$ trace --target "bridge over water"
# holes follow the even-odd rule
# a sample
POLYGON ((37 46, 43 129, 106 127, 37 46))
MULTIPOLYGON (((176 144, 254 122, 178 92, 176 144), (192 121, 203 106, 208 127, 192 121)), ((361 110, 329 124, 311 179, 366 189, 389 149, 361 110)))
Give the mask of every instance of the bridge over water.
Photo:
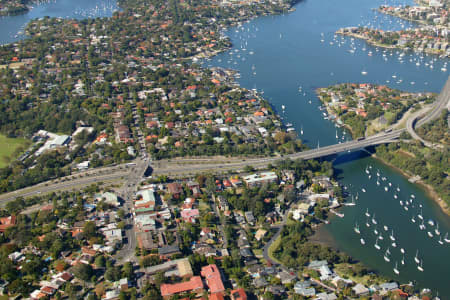
POLYGON ((393 142, 397 140, 403 132, 408 131, 412 137, 428 144, 416 134, 414 130, 415 126, 421 126, 432 120, 438 118, 441 112, 449 107, 450 101, 450 76, 431 108, 423 109, 413 114, 407 121, 406 128, 385 131, 365 138, 318 148, 278 157, 271 157, 234 161, 217 163, 208 163, 208 159, 190 159, 186 161, 182 159, 164 164, 154 166, 153 173, 156 175, 169 174, 173 175, 178 174, 195 173, 208 170, 239 170, 246 166, 263 167, 267 166, 267 164, 286 159, 311 159, 324 157, 348 151, 348 152, 371 146, 393 142))
MULTIPOLYGON (((352 151, 371 146, 392 142, 398 139, 402 132, 408 131, 413 138, 418 137, 414 131, 414 126, 420 126, 438 117, 443 110, 449 108, 450 92, 450 76, 437 99, 430 109, 424 109, 416 113, 408 119, 406 128, 398 129, 387 132, 379 133, 361 140, 355 140, 347 142, 309 150, 283 156, 246 159, 245 160, 231 159, 227 162, 223 161, 218 162, 215 158, 182 159, 165 162, 160 161, 152 162, 153 174, 156 175, 172 175, 170 176, 193 174, 201 172, 218 171, 236 171, 241 170, 247 166, 252 166, 258 168, 266 167, 268 164, 287 159, 311 159, 328 156, 347 151, 352 151)), ((66 189, 71 189, 83 187, 92 183, 99 182, 106 180, 119 180, 130 176, 130 171, 125 170, 128 164, 124 164, 118 166, 105 168, 108 170, 103 172, 98 169, 91 169, 73 176, 69 176, 63 180, 43 182, 37 185, 12 192, 0 195, 0 206, 20 196, 29 197, 45 193, 66 189)), ((135 165, 137 168, 149 166, 149 161, 141 160, 136 160, 135 165)))

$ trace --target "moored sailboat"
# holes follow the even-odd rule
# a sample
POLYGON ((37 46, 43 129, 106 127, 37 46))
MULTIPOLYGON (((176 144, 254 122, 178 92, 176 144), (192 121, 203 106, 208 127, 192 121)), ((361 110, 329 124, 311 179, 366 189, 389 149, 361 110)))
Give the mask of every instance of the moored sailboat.
POLYGON ((393 229, 390 236, 389 236, 392 241, 395 241, 394 233, 393 229))
POLYGON ((398 275, 399 274, 398 265, 396 261, 395 265, 394 270, 393 268, 394 273, 398 275))
POLYGON ((381 248, 378 244, 378 239, 380 238, 377 237, 374 247, 378 250, 382 249, 381 248))
POLYGON ((444 238, 444 240, 446 243, 450 243, 450 239, 448 237, 448 232, 447 232, 444 238))
POLYGON ((420 262, 420 265, 417 266, 417 269, 422 272, 424 271, 423 266, 422 259, 420 262))
POLYGON ((389 251, 389 248, 388 248, 383 257, 386 262, 390 262, 389 253, 391 253, 387 251, 389 251))

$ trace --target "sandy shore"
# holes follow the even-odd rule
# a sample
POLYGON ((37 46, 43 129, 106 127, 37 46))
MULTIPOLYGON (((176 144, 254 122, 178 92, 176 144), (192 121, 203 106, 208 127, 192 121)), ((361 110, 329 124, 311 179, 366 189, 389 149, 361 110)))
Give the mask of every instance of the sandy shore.
MULTIPOLYGON (((420 184, 419 185, 426 190, 428 196, 434 200, 441 208, 443 212, 449 216, 450 216, 450 208, 447 204, 437 193, 432 186, 428 184, 421 180, 419 180, 414 183, 420 184)), ((406 171, 390 163, 379 157, 374 154, 371 156, 373 157, 384 164, 394 169, 409 179, 413 177, 414 176, 410 174, 406 171)))

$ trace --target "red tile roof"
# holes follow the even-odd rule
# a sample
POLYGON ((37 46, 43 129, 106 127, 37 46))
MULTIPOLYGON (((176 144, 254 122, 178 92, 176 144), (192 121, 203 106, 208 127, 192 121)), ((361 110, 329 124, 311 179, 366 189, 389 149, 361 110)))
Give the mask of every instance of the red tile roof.
POLYGON ((195 277, 191 277, 189 281, 173 284, 162 284, 160 288, 161 294, 164 297, 174 295, 180 293, 199 290, 203 289, 203 284, 202 280, 200 276, 193 276, 195 277))
POLYGON ((209 300, 224 300, 224 297, 222 293, 217 293, 209 295, 209 300))
POLYGON ((15 225, 16 223, 16 216, 8 216, 10 217, 6 217, 0 218, 0 232, 3 232, 8 228, 15 225))
POLYGON ((231 291, 230 296, 232 300, 247 300, 247 296, 244 290, 245 289, 240 288, 239 289, 233 290, 231 291))
POLYGON ((206 282, 209 288, 211 293, 216 293, 221 292, 225 290, 218 267, 214 264, 202 267, 201 274, 206 280, 206 282))

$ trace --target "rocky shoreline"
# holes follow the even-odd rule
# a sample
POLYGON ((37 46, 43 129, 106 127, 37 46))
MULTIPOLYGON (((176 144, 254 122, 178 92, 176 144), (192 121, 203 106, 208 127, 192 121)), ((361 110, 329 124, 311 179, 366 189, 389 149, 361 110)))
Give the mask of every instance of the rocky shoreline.
MULTIPOLYGON (((418 180, 413 183, 417 184, 426 190, 428 196, 436 202, 442 210, 447 216, 450 216, 450 208, 446 203, 438 194, 431 185, 430 185, 426 183, 422 180, 418 180)), ((381 158, 375 154, 371 156, 386 165, 394 169, 409 179, 413 178, 415 176, 410 174, 406 171, 392 164, 381 158)))

